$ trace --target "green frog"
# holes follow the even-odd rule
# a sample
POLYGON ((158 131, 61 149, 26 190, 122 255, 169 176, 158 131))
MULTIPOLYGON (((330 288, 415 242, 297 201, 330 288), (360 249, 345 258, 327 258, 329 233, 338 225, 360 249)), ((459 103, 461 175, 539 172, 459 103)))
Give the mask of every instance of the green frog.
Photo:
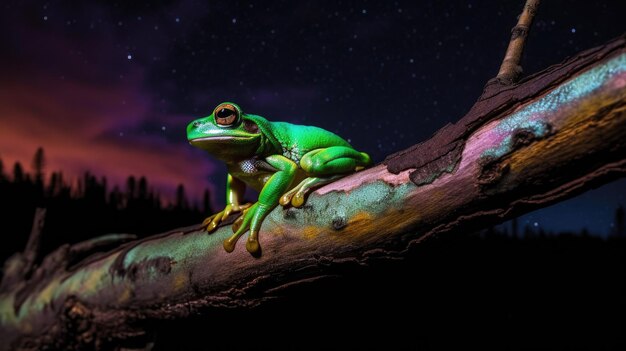
POLYGON ((227 165, 228 172, 226 188, 226 205, 223 210, 207 218, 203 223, 209 233, 214 231, 220 223, 233 213, 241 213, 232 226, 234 234, 223 242, 224 250, 232 253, 238 240, 246 231, 250 231, 246 245, 247 251, 254 255, 260 254, 258 234, 264 219, 277 205, 299 207, 303 206, 311 190, 366 167, 372 163, 369 154, 355 150, 346 140, 331 132, 314 126, 297 125, 285 122, 274 122, 257 115, 243 113, 237 104, 225 102, 218 105, 211 115, 192 121, 187 128, 187 136, 191 145, 204 150, 227 165), (243 197, 246 186, 259 191, 258 201, 254 203, 243 203, 243 197))

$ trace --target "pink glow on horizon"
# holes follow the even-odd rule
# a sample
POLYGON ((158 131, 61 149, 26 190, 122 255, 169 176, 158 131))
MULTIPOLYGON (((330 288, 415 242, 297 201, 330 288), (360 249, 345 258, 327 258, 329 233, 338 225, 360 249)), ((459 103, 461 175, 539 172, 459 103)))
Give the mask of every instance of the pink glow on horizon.
POLYGON ((47 174, 59 170, 64 172, 66 179, 77 178, 87 171, 99 177, 106 176, 111 187, 117 185, 123 188, 128 176, 146 176, 150 186, 155 188, 167 200, 172 200, 176 186, 180 183, 184 184, 190 198, 196 200, 200 198, 204 189, 210 187, 206 177, 213 170, 206 156, 202 155, 187 144, 183 127, 194 117, 155 114, 148 95, 141 91, 141 75, 137 74, 118 84, 100 85, 86 81, 54 79, 54 83, 50 83, 50 77, 39 79, 26 83, 22 80, 15 80, 0 87, 0 154, 6 173, 10 173, 15 162, 19 161, 28 171, 34 153, 40 145, 46 152, 47 174), (157 132, 142 133, 141 128, 145 124, 163 126, 180 134, 180 142, 171 142, 157 132))

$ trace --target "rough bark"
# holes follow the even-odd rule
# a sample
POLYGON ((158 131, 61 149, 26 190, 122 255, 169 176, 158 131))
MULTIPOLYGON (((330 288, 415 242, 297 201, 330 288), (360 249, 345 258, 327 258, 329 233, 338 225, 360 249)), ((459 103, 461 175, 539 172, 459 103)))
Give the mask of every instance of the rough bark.
MULTIPOLYGON (((276 208, 265 221, 260 234, 263 252, 260 258, 251 257, 240 244, 231 255, 222 250, 222 241, 232 232, 228 224, 209 236, 197 226, 181 229, 126 243, 110 251, 78 259, 72 246, 64 246, 47 257, 31 276, 1 287, 0 296, 0 337, 3 349, 36 348, 42 345, 60 349, 105 348, 121 341, 141 338, 149 322, 162 319, 181 318, 214 308, 254 306, 278 296, 287 289, 336 275, 356 265, 366 265, 375 260, 401 258, 410 248, 429 236, 485 226, 559 201, 626 174, 626 38, 622 37, 587 51, 512 86, 497 89, 488 85, 475 106, 456 124, 446 126, 429 140, 390 156, 381 164, 334 182, 314 192, 302 209, 276 208)), ((92 250, 98 246, 92 242, 80 246, 92 250)), ((103 242, 126 238, 109 237, 103 242)))

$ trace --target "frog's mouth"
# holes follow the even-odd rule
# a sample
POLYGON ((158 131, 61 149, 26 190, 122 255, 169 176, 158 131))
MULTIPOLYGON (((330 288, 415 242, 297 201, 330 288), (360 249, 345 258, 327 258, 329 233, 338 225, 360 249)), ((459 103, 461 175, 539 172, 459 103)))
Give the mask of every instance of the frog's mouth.
POLYGON ((238 135, 236 136, 220 135, 214 136, 203 136, 189 140, 189 143, 193 146, 206 151, 218 159, 229 160, 236 159, 254 154, 259 144, 259 136, 252 136, 238 135))
POLYGON ((193 139, 188 142, 195 146, 199 144, 211 143, 215 142, 219 143, 223 142, 242 141, 251 140, 255 137, 251 136, 211 136, 207 137, 202 137, 193 139))

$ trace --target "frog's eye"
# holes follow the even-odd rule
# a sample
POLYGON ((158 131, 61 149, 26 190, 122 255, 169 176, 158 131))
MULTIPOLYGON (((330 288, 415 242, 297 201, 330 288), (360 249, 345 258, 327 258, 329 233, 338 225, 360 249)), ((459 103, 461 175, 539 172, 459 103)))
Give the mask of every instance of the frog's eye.
POLYGON ((222 104, 217 107, 214 111, 214 115, 216 123, 220 126, 226 127, 234 124, 239 121, 240 117, 239 111, 236 107, 231 104, 222 104))

